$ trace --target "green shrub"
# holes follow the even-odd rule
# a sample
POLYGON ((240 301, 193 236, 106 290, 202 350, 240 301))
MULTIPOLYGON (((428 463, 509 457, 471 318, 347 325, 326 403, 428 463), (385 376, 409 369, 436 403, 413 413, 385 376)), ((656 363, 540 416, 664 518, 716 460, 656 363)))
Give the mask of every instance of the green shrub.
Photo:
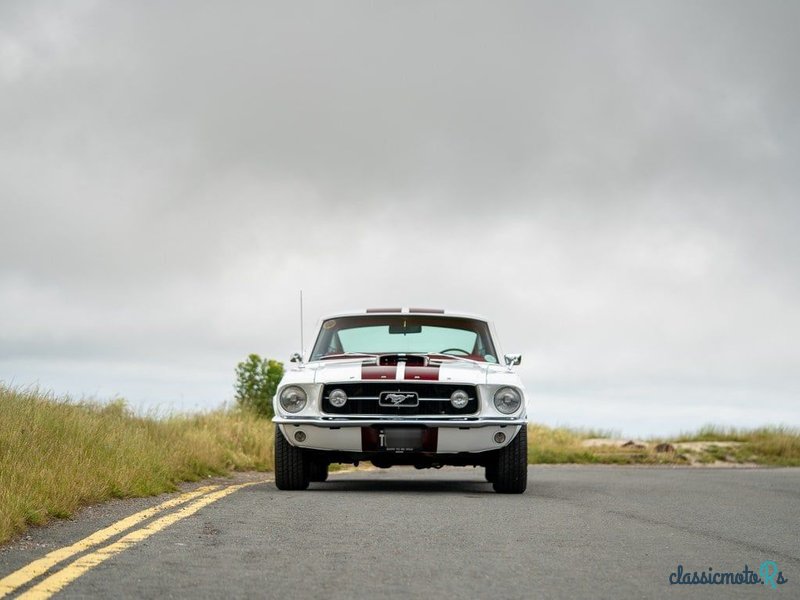
POLYGON ((257 354, 250 354, 245 361, 240 362, 236 368, 235 398, 239 406, 245 409, 253 411, 257 414, 269 418, 275 416, 272 403, 275 392, 284 372, 283 363, 270 359, 263 359, 257 354))

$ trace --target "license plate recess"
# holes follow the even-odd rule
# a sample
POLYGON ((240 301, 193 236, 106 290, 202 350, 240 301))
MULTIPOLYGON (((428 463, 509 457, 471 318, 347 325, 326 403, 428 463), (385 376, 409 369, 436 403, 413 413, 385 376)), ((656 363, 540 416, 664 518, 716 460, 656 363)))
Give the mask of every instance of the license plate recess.
POLYGON ((423 449, 423 436, 424 428, 418 427, 387 427, 384 431, 384 447, 388 450, 397 450, 414 451, 423 449))

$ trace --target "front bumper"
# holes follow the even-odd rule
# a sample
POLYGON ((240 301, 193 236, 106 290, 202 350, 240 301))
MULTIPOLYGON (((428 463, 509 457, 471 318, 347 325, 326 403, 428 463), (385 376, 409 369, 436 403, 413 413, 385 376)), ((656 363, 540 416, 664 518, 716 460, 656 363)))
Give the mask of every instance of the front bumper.
POLYGON ((475 428, 495 426, 524 425, 527 419, 518 417, 500 417, 482 418, 478 417, 448 418, 411 418, 379 416, 375 417, 334 417, 330 416, 320 417, 304 417, 274 416, 273 422, 280 425, 308 425, 324 427, 359 427, 375 425, 402 426, 449 427, 462 428, 475 428))
MULTIPOLYGON (((425 447, 424 452, 437 454, 474 453, 500 449, 511 442, 527 421, 523 418, 517 417, 501 418, 412 418, 360 417, 283 417, 277 416, 273 419, 289 443, 297 447, 336 452, 360 452, 381 450, 365 440, 377 440, 377 434, 371 435, 375 431, 379 432, 391 427, 406 428, 422 428, 435 432, 435 447, 425 447), (503 442, 497 442, 494 435, 500 431, 504 434, 503 442), (295 436, 300 430, 305 435, 295 436)), ((396 452, 387 448, 385 452, 396 452)))

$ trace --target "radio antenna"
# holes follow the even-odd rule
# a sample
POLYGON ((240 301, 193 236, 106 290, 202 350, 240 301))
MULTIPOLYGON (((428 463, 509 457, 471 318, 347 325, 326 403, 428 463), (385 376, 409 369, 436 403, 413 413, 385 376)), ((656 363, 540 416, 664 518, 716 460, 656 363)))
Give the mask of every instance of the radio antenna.
POLYGON ((303 292, 301 288, 300 293, 300 343, 301 341, 300 352, 302 358, 304 351, 304 346, 303 323, 303 292))

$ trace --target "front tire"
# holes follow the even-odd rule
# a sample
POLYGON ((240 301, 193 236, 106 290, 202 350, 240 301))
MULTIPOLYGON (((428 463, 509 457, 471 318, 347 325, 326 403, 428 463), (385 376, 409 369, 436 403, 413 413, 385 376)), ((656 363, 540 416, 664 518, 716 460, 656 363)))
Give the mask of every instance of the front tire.
POLYGON ((497 463, 496 459, 492 459, 489 463, 485 465, 485 477, 486 481, 492 483, 495 481, 496 477, 497 463))
POLYGON ((309 467, 309 480, 312 482, 324 482, 328 479, 329 469, 329 464, 326 462, 311 461, 309 467))
POLYGON ((527 486, 527 428, 523 426, 515 438, 506 446, 498 451, 493 472, 493 488, 497 493, 516 494, 524 493, 527 486))
POLYGON ((280 428, 276 426, 275 431, 275 483, 277 488, 281 490, 303 490, 308 487, 310 479, 310 462, 302 449, 292 446, 281 433, 280 428))

